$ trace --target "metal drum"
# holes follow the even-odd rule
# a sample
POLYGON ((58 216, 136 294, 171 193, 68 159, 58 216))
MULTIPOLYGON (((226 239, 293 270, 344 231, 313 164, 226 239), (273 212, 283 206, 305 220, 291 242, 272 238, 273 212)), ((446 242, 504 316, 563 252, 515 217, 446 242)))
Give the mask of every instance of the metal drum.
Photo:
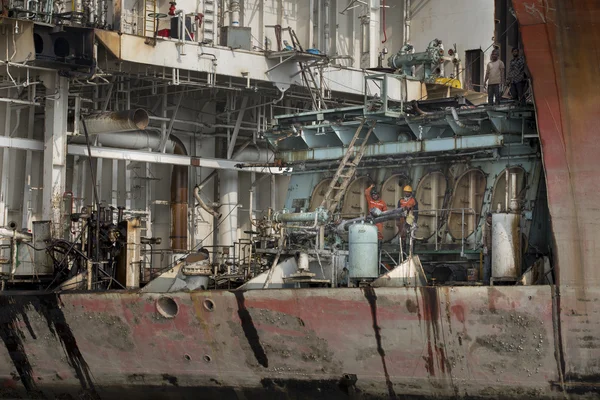
POLYGON ((516 280, 521 273, 521 256, 520 233, 520 214, 493 214, 492 219, 492 278, 499 280, 516 280))
POLYGON ((351 224, 349 230, 349 274, 350 278, 357 279, 367 278, 371 279, 379 277, 378 268, 378 230, 376 226, 372 224, 363 223, 351 224))

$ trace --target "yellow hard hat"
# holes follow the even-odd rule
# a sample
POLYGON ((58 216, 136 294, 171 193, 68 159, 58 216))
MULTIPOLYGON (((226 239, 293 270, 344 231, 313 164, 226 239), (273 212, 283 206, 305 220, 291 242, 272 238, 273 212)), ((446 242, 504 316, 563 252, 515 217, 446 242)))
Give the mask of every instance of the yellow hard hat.
POLYGON ((413 191, 411 186, 410 185, 406 185, 403 189, 404 192, 411 192, 413 191))

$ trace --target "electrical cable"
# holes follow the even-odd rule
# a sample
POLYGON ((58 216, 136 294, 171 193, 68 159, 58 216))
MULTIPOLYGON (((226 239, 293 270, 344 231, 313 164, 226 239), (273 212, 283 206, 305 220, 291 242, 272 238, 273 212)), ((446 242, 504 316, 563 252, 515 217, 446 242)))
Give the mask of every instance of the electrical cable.
POLYGON ((94 255, 92 258, 97 264, 100 260, 100 249, 99 245, 100 235, 100 218, 99 214, 100 208, 100 202, 98 196, 94 171, 92 167, 92 159, 90 143, 89 136, 85 120, 82 114, 80 117, 84 130, 85 137, 86 141, 86 145, 88 152, 88 159, 93 190, 96 206, 97 211, 96 216, 95 236, 96 242, 94 255))

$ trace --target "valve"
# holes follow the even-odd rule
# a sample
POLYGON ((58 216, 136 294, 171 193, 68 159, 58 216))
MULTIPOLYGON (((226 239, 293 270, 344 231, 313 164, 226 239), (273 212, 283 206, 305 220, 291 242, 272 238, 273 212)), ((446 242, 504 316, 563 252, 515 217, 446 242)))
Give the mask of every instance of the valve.
POLYGON ((176 2, 169 2, 170 6, 169 8, 168 15, 173 16, 175 16, 176 6, 176 2))

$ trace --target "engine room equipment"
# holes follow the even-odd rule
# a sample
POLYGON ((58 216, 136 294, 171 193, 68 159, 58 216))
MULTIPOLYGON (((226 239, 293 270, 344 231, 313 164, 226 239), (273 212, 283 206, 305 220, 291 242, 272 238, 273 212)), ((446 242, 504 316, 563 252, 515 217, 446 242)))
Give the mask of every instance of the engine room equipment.
POLYGON ((378 230, 375 224, 367 223, 356 223, 349 226, 349 275, 351 279, 374 279, 379 276, 378 269, 379 260, 378 259, 378 230))
POLYGON ((312 212, 298 213, 288 213, 284 211, 280 212, 275 212, 273 215, 273 220, 276 222, 307 222, 324 223, 328 221, 329 216, 328 211, 322 208, 318 208, 318 209, 312 212))
POLYGON ((438 39, 434 39, 429 44, 425 52, 413 53, 414 47, 410 44, 406 44, 395 54, 388 58, 388 66, 395 69, 401 69, 403 75, 414 78, 413 67, 421 65, 423 66, 425 80, 429 79, 435 67, 441 63, 444 52, 442 45, 442 41, 438 39))

